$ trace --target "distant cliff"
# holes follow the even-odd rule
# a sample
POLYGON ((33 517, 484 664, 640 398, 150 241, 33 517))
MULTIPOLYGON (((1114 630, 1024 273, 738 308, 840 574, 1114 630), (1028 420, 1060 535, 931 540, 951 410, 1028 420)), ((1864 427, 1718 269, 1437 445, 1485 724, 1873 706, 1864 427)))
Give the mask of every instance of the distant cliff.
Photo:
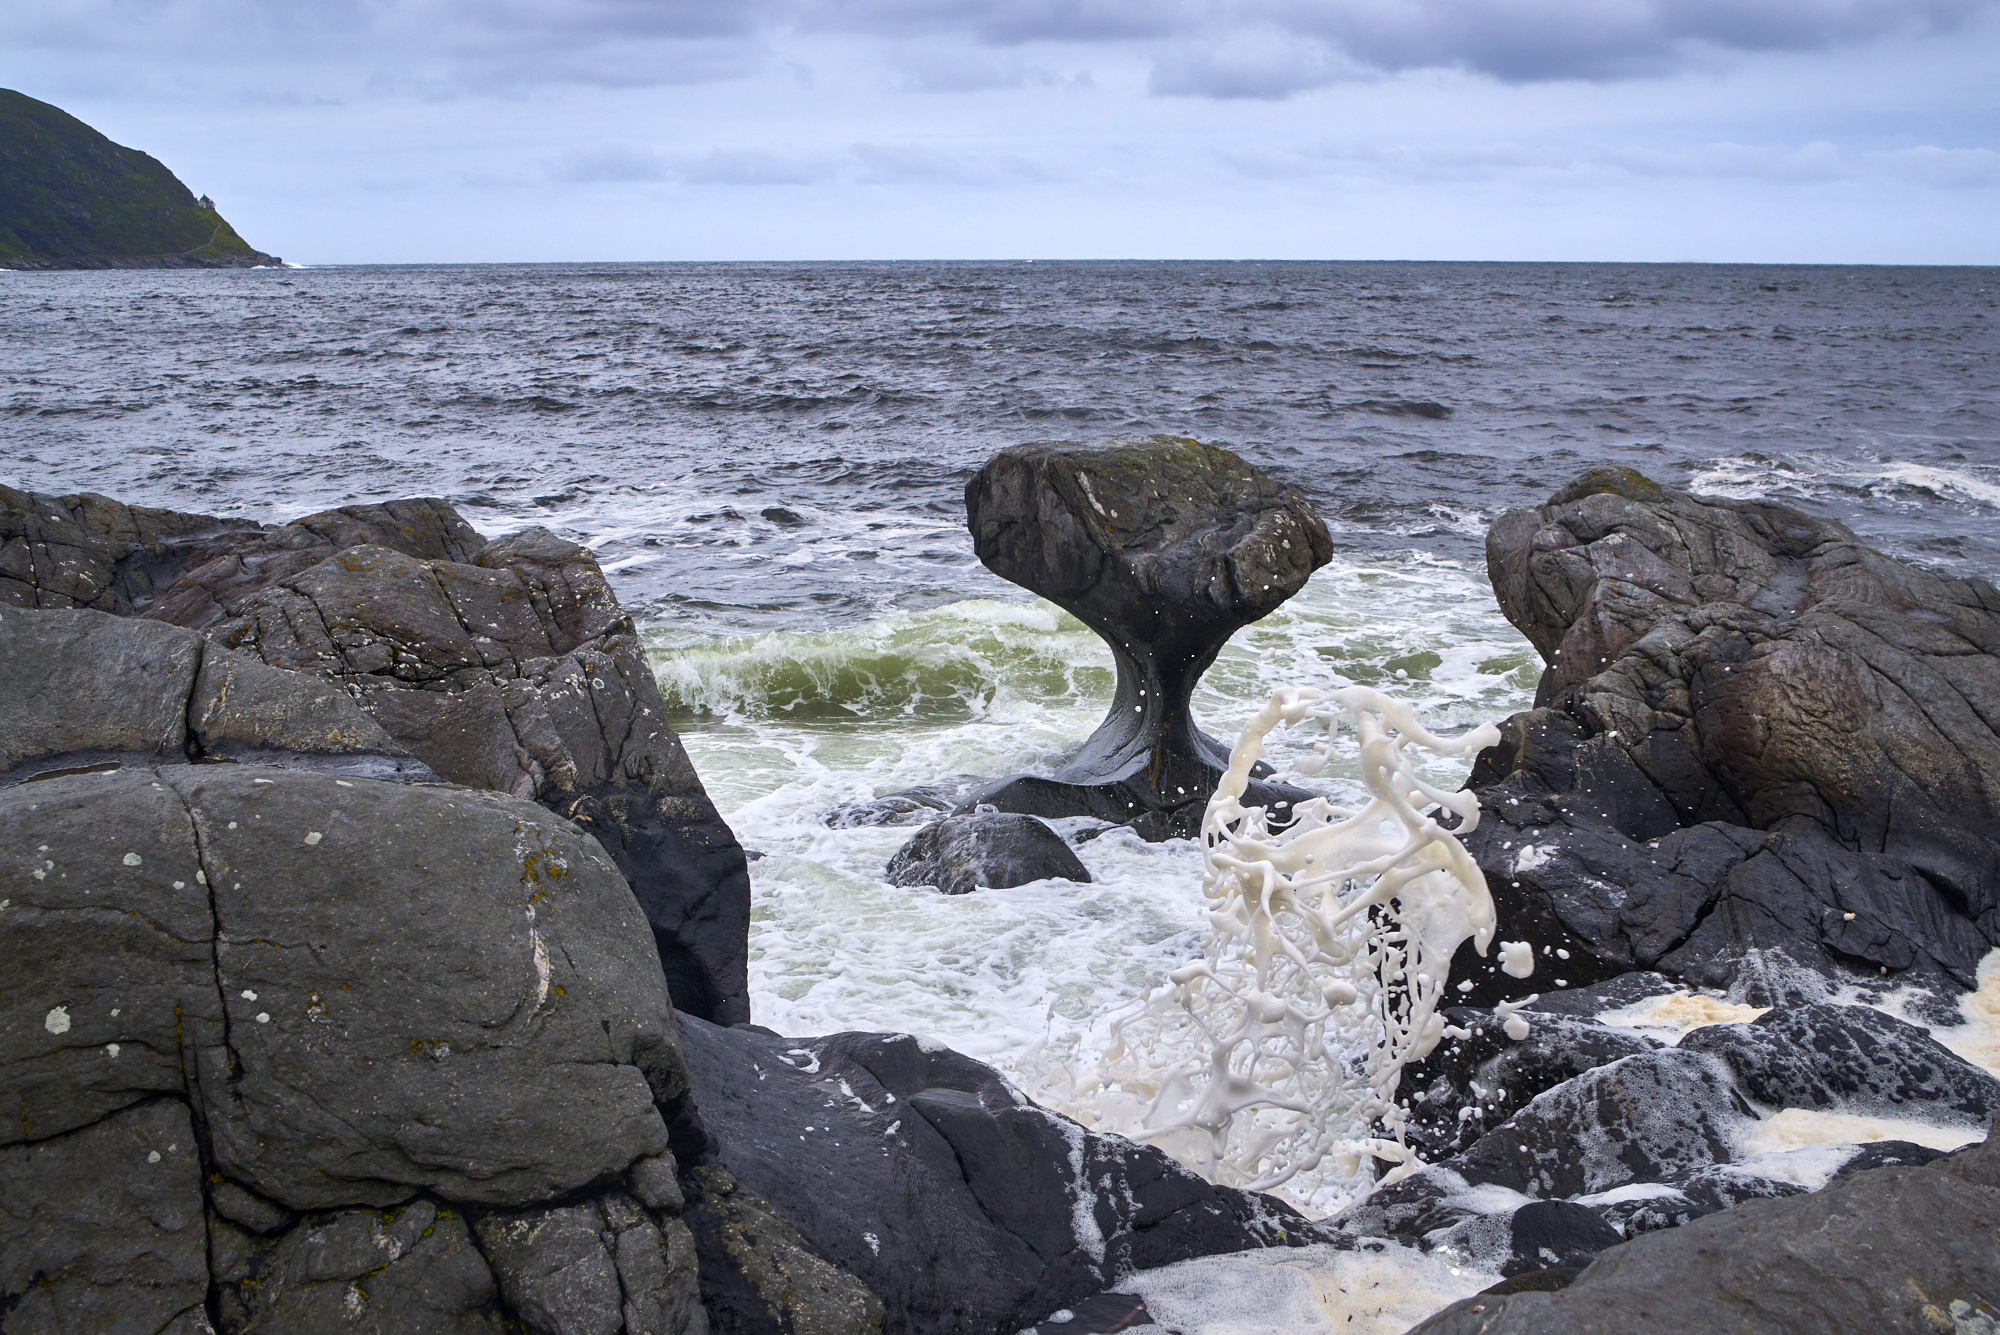
POLYGON ((252 249, 204 198, 199 201, 164 165, 145 153, 120 146, 66 112, 15 91, 0 89, 0 268, 27 269, 158 268, 214 268, 280 264, 279 258, 252 249))

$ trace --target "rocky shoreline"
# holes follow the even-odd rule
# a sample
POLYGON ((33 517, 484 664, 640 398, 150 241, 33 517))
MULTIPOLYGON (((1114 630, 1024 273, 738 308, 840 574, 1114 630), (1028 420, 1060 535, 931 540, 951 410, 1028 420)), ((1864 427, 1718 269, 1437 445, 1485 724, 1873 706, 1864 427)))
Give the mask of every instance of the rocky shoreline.
MULTIPOLYGON (((670 727, 632 627, 589 552, 535 528, 489 543, 437 500, 344 507, 276 528, 0 486, 0 785, 0 1096, 12 1111, 0 1139, 0 1331, 273 1332, 987 1332, 1144 1329, 1143 1304, 1094 1298, 1160 1266, 1259 1248, 1414 1249, 1505 1280, 1424 1322, 1424 1331, 1980 1330, 2000 1318, 2000 1172, 1988 1134, 2000 1083, 1912 1022, 1953 1023, 2000 926, 2000 594, 1983 581, 1947 581, 1870 552, 1841 527, 1776 506, 1688 497, 1628 473, 1597 472, 1493 526, 1488 559, 1502 607, 1550 663, 1534 710, 1511 719, 1470 780, 1491 818, 1469 835, 1510 936, 1538 952, 1529 1038, 1510 1038, 1490 1008, 1529 989, 1471 957, 1453 1039, 1405 1076, 1415 1144, 1431 1164, 1325 1221, 1197 1177, 1160 1152, 1040 1109, 981 1063, 901 1034, 783 1038, 749 1023, 747 863, 670 727), (1864 1123, 1915 1137, 1829 1136, 1864 1123)), ((1309 507, 1222 451, 1158 439, 1004 452, 970 510, 982 560, 1093 616, 1140 716, 1062 774, 929 790, 828 819, 929 826, 905 879, 999 885, 979 823, 1071 814, 1037 804, 1131 802, 1142 836, 1179 834, 1216 745, 1186 724, 1186 692, 1231 629, 1276 607, 1324 560, 1309 507), (1220 481, 1181 489, 1162 456, 1220 481)), ((1017 860, 1044 877, 1070 852, 1028 834, 1017 860)))

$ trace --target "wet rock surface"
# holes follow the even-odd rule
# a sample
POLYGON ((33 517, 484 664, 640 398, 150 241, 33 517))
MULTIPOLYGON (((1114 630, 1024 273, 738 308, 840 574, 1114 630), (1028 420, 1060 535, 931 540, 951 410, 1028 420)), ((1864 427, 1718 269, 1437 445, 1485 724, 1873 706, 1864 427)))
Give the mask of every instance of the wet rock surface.
MULTIPOLYGON (((1506 513, 1488 534, 1488 565, 1502 609, 1547 661, 1534 710, 1507 721, 1501 745, 1482 755, 1470 782, 1495 817, 1469 838, 1507 920, 1520 924, 1534 942, 1571 951, 1570 979, 1585 984, 1632 969, 1654 969, 1760 1003, 1820 999, 1825 978, 1905 977, 1950 992, 1971 986, 1977 962, 2000 938, 2000 595, 1983 579, 1948 579, 1874 553, 1842 526, 1775 504, 1688 496, 1623 469, 1591 471, 1540 508, 1506 513)), ((1483 1003, 1529 990, 1462 959, 1483 1003)))
POLYGON ((979 888, 1007 888, 1049 878, 1089 883, 1091 876, 1063 838, 1042 821, 1030 816, 994 813, 948 815, 924 827, 890 859, 885 875, 890 884, 901 886, 929 886, 949 895, 968 894, 979 888))
POLYGON ((1493 1013, 1452 1007, 1444 1013, 1448 1022, 1464 1031, 1465 1037, 1447 1040, 1425 1060, 1405 1068, 1401 1085, 1410 1114, 1408 1138, 1428 1159, 1440 1159, 1465 1149, 1543 1092, 1574 1077, 1624 1057, 1657 1049, 1660 1042, 1636 1033, 1566 1016, 1536 1016, 1525 1039, 1515 1041, 1493 1013))
POLYGON ((1753 1022, 1698 1026, 1673 1047, 1576 1017, 1537 1015, 1511 1060, 1501 1045, 1510 1041, 1489 1016, 1451 1012, 1464 1037, 1449 1040, 1416 1073, 1412 1142, 1439 1153, 1430 1166, 1376 1191, 1333 1221, 1351 1234, 1390 1238, 1512 1275, 1577 1268, 1606 1246, 1758 1200, 1801 1195, 1856 1172, 1887 1165, 1923 1165, 1941 1152, 1904 1141, 1759 1149, 1759 1124, 1793 1109, 1849 1117, 1903 1119, 1931 1128, 1956 1127, 1968 1139, 1983 1133, 2000 1101, 2000 1080, 1958 1058, 1921 1029, 1867 1007, 1820 1005, 1770 1011, 1753 1022), (1426 1123, 1432 1101, 1461 1112, 1426 1123), (1588 1069, 1535 1090, 1570 1065, 1588 1069))
MULTIPOLYGON (((1184 438, 1150 435, 1093 444, 1042 443, 1012 447, 995 454, 966 486, 967 521, 978 557, 994 572, 1051 600, 1089 625, 1111 648, 1119 679, 1107 719, 1061 772, 1051 777, 1027 776, 993 782, 973 799, 1005 811, 1050 817, 1089 816, 1136 826, 1148 840, 1190 835, 1226 761, 1228 747, 1195 728, 1187 704, 1197 682, 1233 631, 1274 611, 1331 558, 1331 539, 1306 497, 1225 450, 1184 438)), ((1296 800, 1291 790, 1271 789, 1268 801, 1296 800)))
POLYGON ((1339 1238, 1268 1198, 1209 1185, 1155 1149, 1093 1132, 1025 1100, 987 1066, 907 1035, 849 1033, 814 1039, 788 1039, 687 1021, 682 1040, 718 1161, 740 1182, 761 1195, 821 1255, 851 1273, 882 1299, 889 1332, 1014 1332, 1106 1288, 1122 1273, 1202 1255, 1339 1238))
POLYGON ((1987 1330, 2000 1315, 1992 1295, 2000 1282, 2000 1147, 1989 1141, 1920 1167, 1885 1167, 1854 1173, 1816 1193, 1758 1201, 1607 1249, 1560 1293, 1483 1294, 1460 1302, 1414 1328, 1425 1335, 1578 1335, 1645 1330, 1697 1332, 1918 1332, 1987 1330))

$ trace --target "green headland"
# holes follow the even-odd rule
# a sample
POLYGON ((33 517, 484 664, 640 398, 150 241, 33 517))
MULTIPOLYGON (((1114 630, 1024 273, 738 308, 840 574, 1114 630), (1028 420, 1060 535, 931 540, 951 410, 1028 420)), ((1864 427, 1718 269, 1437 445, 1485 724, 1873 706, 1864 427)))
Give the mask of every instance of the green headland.
POLYGON ((0 268, 41 269, 249 267, 280 264, 279 258, 252 249, 204 198, 199 200, 168 168, 146 153, 119 145, 58 108, 15 91, 0 89, 0 268))

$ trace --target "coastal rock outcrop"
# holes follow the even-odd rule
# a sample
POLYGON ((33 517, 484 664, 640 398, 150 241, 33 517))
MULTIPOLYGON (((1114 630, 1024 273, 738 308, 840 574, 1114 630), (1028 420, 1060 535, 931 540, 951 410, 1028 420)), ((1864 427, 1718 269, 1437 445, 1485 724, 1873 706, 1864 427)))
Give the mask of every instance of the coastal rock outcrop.
MULTIPOLYGON (((1971 986, 1978 961, 2000 939, 2000 594, 1986 580, 1944 578, 1869 550, 1844 527, 1771 502, 1708 499, 1666 489, 1627 469, 1590 471, 1539 508, 1503 514, 1488 534, 1488 565, 1502 609, 1547 661, 1533 710, 1506 721, 1501 744, 1482 755, 1469 782, 1492 817, 1466 840, 1492 884, 1502 919, 1540 947, 1567 952, 1566 979, 1584 983, 1647 968, 1763 1004, 1818 999, 1827 979, 1925 982, 1948 994, 1971 986)), ((1466 956, 1453 969, 1480 981, 1472 1000, 1486 1003, 1530 990, 1466 956)))
POLYGON ((1702 1025, 1670 1047, 1589 1021, 1537 1015, 1518 1049, 1496 1051, 1501 1037, 1459 1010, 1452 1017, 1469 1031, 1417 1069, 1413 1143, 1450 1151, 1425 1169, 1378 1190, 1335 1220, 1345 1230, 1454 1254, 1509 1274, 1577 1266, 1611 1242, 1684 1223, 1750 1200, 1800 1194, 1846 1174, 1888 1163, 1922 1163, 1938 1153, 1907 1141, 1784 1149, 1785 1137, 1759 1134, 1770 1119, 1834 1115, 1859 1128, 1875 1118, 1981 1135, 2000 1106, 2000 1080, 1962 1060, 1923 1030, 1868 1007, 1818 1004, 1771 1010, 1752 1022, 1702 1025), (1548 1077, 1578 1066, 1587 1068, 1556 1082, 1548 1077))
POLYGON ((1025 815, 977 812, 946 816, 927 825, 893 856, 884 874, 890 884, 901 886, 932 886, 946 894, 965 894, 980 888, 1006 888, 1050 878, 1090 882, 1090 874, 1067 844, 1044 821, 1025 815))
MULTIPOLYGON (((0 1133, 8 1190, 0 1290, 24 1329, 151 1329, 239 1332, 502 1330, 511 1311, 535 1330, 702 1332, 692 1237, 656 1181, 691 1092, 670 1004, 643 916, 608 854, 568 821, 516 796, 260 763, 192 764, 182 756, 83 772, 35 775, 0 789, 0 863, 9 869, 0 904, 0 1088, 12 1113, 0 1133), (542 1324, 517 1272, 552 1273, 572 1266, 572 1238, 543 1238, 531 1225, 554 1207, 595 1211, 624 1288, 581 1325, 542 1324), (523 1241, 474 1245, 476 1232, 523 1241)), ((94 613, 7 613, 0 627, 35 618, 108 620, 94 613)), ((147 631, 169 641, 191 634, 162 626, 147 631)))
POLYGON ((1412 1335, 1615 1335, 1638 1330, 1786 1335, 1809 1331, 1831 1335, 1988 1330, 2000 1319, 2000 1245, 2000 1145, 1990 1135, 1982 1144, 1920 1166, 1881 1167, 1849 1174, 1818 1192, 1756 1201, 1607 1249, 1562 1291, 1486 1294, 1463 1300, 1414 1328, 1412 1335))
MULTIPOLYGON (((375 723, 370 745, 435 778, 533 799, 586 826, 613 856, 646 911, 677 1006, 728 1024, 747 1020, 748 872, 742 848, 711 803, 671 727, 636 636, 589 551, 535 528, 489 543, 442 501, 421 499, 342 507, 271 528, 127 506, 95 495, 58 497, 8 490, 0 494, 0 599, 28 608, 85 607, 201 631, 212 644, 238 652, 238 676, 259 664, 326 681, 375 723)), ((58 731, 81 737, 84 726, 59 708, 66 680, 88 669, 71 664, 50 677, 58 731)))
MULTIPOLYGON (((1191 834, 1227 760, 1227 746, 1199 731, 1188 710, 1193 689, 1233 631, 1274 611, 1332 557, 1326 525, 1299 489, 1283 485, 1228 451, 1185 438, 1152 435, 1087 445, 1039 443, 1006 448, 991 457, 966 486, 967 521, 979 559, 1000 576, 1041 595, 1075 615, 1106 641, 1118 670, 1114 699, 1105 721, 1058 774, 998 780, 975 795, 970 805, 1048 817, 1084 815, 1131 825, 1150 840, 1191 834)), ((1292 791, 1258 783, 1252 788, 1273 803, 1295 801, 1292 791)))
POLYGON ((1094 1132, 1028 1101, 987 1066, 936 1044, 901 1034, 849 1033, 800 1040, 685 1021, 681 1041, 719 1164, 760 1196, 818 1253, 864 1282, 883 1302, 889 1335, 986 1335, 1019 1330, 1106 1287, 1134 1269, 1246 1248, 1345 1240, 1268 1197, 1210 1185, 1153 1148, 1094 1132))

